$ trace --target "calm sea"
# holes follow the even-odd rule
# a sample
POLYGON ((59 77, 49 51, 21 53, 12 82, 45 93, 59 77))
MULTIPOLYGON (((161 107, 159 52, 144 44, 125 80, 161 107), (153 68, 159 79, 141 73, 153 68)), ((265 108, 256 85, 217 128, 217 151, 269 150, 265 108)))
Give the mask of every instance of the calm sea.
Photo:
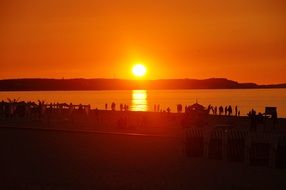
POLYGON ((0 92, 0 100, 7 100, 7 98, 14 99, 19 99, 19 101, 32 101, 43 100, 48 103, 54 102, 80 104, 90 104, 93 108, 104 109, 105 103, 108 103, 108 107, 114 101, 119 109, 119 103, 128 104, 133 111, 153 111, 154 104, 159 104, 161 109, 171 108, 171 112, 176 112, 176 104, 190 105, 197 102, 207 107, 210 104, 216 106, 221 106, 232 105, 233 107, 237 105, 241 111, 241 115, 246 115, 253 107, 257 112, 261 112, 263 113, 266 106, 273 106, 278 108, 278 116, 286 118, 286 89, 237 89, 233 90, 133 90, 127 91, 129 90, 93 91, 33 91, 11 92, 0 92))

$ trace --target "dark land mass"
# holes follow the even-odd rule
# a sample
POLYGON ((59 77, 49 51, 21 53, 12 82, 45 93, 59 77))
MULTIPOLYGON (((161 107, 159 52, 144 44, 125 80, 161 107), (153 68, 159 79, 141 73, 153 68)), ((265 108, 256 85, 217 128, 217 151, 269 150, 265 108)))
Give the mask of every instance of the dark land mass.
POLYGON ((14 79, 0 80, 0 91, 33 91, 68 90, 122 90, 145 89, 239 89, 262 88, 286 88, 286 84, 259 85, 254 83, 241 83, 234 81, 222 78, 213 78, 201 80, 195 79, 171 79, 149 80, 135 80, 113 79, 39 79, 35 78, 33 79, 14 79))

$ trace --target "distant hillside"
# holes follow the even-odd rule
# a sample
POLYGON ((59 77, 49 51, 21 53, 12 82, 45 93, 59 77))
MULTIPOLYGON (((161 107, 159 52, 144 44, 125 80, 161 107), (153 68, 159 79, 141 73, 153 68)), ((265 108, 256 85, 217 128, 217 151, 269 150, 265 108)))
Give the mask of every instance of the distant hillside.
POLYGON ((258 85, 254 83, 238 83, 238 82, 222 78, 213 78, 209 79, 200 80, 194 79, 173 79, 151 80, 133 80, 111 79, 20 79, 0 80, 0 91, 37 91, 60 90, 119 90, 142 89, 236 89, 259 88, 286 88, 286 84, 268 85, 258 85))

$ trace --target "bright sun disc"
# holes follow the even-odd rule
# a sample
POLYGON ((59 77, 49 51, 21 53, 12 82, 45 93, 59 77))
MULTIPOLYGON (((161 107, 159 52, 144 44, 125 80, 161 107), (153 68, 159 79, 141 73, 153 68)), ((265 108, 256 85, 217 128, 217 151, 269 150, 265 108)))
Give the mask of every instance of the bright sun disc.
POLYGON ((146 70, 147 71, 145 66, 141 64, 138 64, 134 65, 132 69, 132 74, 133 72, 134 76, 138 77, 142 77, 143 76, 146 74, 146 70))

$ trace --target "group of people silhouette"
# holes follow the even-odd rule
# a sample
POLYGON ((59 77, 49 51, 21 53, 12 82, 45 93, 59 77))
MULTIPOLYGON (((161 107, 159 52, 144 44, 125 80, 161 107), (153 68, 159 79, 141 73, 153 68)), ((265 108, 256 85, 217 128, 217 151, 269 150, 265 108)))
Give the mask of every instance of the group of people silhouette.
MULTIPOLYGON (((231 105, 225 106, 226 107, 220 106, 215 106, 209 105, 206 110, 209 113, 207 114, 218 115, 223 115, 232 116, 232 115, 236 116, 240 116, 240 111, 238 107, 239 106, 235 106, 234 111, 234 115, 233 113, 233 109, 231 105)), ((190 105, 186 105, 185 108, 185 113, 189 113, 191 110, 196 109, 205 110, 205 108, 201 105, 197 104, 195 104, 191 106, 190 105)), ((182 104, 178 104, 177 107, 177 112, 182 114, 183 108, 182 104)))
POLYGON ((165 109, 161 108, 160 105, 161 104, 154 104, 154 112, 165 112, 170 113, 171 112, 171 108, 169 107, 168 107, 165 109))
POLYGON ((258 113, 253 109, 250 110, 247 115, 250 119, 251 123, 250 128, 252 131, 256 131, 258 125, 265 126, 265 119, 270 117, 273 123, 272 122, 273 129, 275 128, 277 121, 277 114, 276 110, 272 113, 271 114, 267 114, 267 112, 263 113, 259 112, 258 113))
POLYGON ((226 115, 230 116, 232 115, 236 116, 240 116, 240 109, 239 111, 238 106, 235 106, 234 111, 234 115, 233 113, 233 109, 231 105, 225 106, 226 107, 220 106, 215 106, 209 105, 208 108, 210 114, 210 112, 214 115, 226 115))
POLYGON ((38 100, 38 103, 30 101, 27 102, 23 101, 19 101, 15 99, 12 100, 8 99, 8 101, 1 100, 0 105, 0 118, 8 119, 15 118, 41 118, 45 117, 49 114, 62 113, 68 113, 66 114, 71 115, 75 112, 80 113, 86 114, 84 115, 89 115, 91 110, 91 106, 89 105, 84 105, 80 104, 78 105, 63 103, 48 103, 48 104, 43 101, 38 100))
MULTIPOLYGON (((120 103, 119 106, 120 111, 128 111, 129 110, 129 106, 126 104, 120 103)), ((112 102, 110 106, 111 110, 114 111, 116 110, 116 103, 114 102, 112 102)), ((105 103, 105 110, 108 110, 108 103, 105 103)))
MULTIPOLYGON (((71 114, 74 110, 86 112, 88 115, 91 110, 91 105, 83 105, 81 104, 77 105, 62 103, 51 103, 47 104, 43 101, 38 101, 38 103, 34 102, 28 102, 22 101, 18 102, 16 99, 12 100, 9 99, 8 101, 4 101, 0 102, 0 116, 4 117, 11 117, 14 115, 20 115, 25 116, 35 114, 42 115, 48 110, 68 110, 71 114)), ((206 110, 203 106, 197 104, 191 105, 193 106, 186 105, 184 110, 186 114, 187 113, 194 108, 191 106, 199 107, 203 110, 207 111, 209 115, 210 114, 217 115, 236 116, 240 116, 240 111, 236 105, 234 108, 230 105, 224 107, 222 106, 215 106, 209 105, 206 110)), ((154 112, 164 112, 171 113, 171 108, 167 106, 166 110, 161 108, 160 104, 154 104, 154 112)), ((116 112, 116 103, 112 102, 111 104, 105 103, 105 110, 109 109, 116 112)), ((119 107, 119 111, 129 111, 129 105, 121 103, 120 102, 119 107)), ((178 103, 177 108, 177 112, 182 114, 183 110, 183 105, 178 103)), ((254 115, 254 112, 250 113, 254 115)))

